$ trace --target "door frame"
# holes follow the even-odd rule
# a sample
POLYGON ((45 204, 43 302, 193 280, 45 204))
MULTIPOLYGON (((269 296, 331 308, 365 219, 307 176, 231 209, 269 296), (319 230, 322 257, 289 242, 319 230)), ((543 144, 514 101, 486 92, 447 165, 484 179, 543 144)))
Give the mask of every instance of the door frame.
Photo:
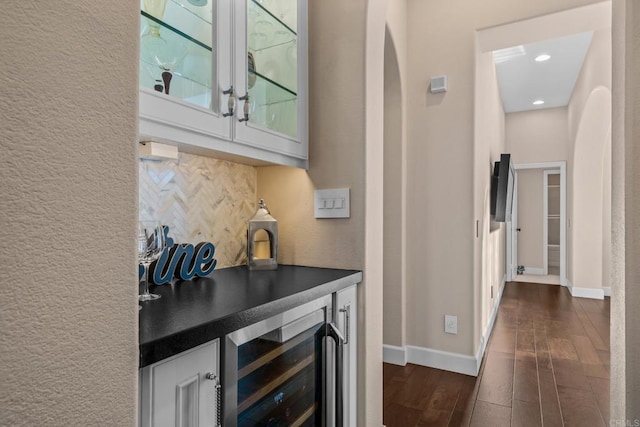
POLYGON ((549 175, 559 175, 560 171, 556 169, 543 170, 543 241, 543 274, 548 276, 548 250, 549 242, 548 244, 549 234, 548 222, 549 220, 549 205, 548 201, 549 193, 549 187, 548 185, 549 175))
POLYGON ((546 162, 519 164, 514 165, 516 176, 513 202, 512 221, 507 223, 507 246, 506 250, 507 258, 507 280, 512 280, 516 277, 517 265, 517 237, 513 236, 516 232, 518 213, 517 206, 518 201, 517 184, 517 176, 519 170, 539 169, 546 170, 560 170, 560 279, 561 285, 568 286, 567 271, 567 172, 566 161, 556 161, 554 162, 546 162), (516 227, 511 227, 514 222, 516 227))
POLYGON ((516 169, 512 200, 512 208, 511 221, 506 223, 507 227, 506 234, 506 264, 507 276, 506 280, 509 281, 515 280, 517 276, 517 236, 518 201, 517 203, 518 197, 517 191, 518 187, 518 178, 517 171, 516 169))

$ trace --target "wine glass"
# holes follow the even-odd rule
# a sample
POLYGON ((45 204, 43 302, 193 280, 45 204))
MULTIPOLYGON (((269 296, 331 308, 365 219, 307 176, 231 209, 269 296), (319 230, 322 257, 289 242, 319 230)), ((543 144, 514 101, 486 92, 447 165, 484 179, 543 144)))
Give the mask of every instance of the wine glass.
POLYGON ((143 293, 139 295, 139 301, 146 301, 158 299, 160 295, 149 293, 149 265, 160 257, 166 245, 165 238, 162 225, 156 221, 140 221, 138 228, 138 259, 144 268, 144 274, 145 280, 143 293))

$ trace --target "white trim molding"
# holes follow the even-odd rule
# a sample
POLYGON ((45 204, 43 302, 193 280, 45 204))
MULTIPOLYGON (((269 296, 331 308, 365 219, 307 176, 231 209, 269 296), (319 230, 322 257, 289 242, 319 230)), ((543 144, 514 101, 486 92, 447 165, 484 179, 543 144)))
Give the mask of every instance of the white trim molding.
MULTIPOLYGON (((516 183, 517 181, 517 172, 521 170, 540 169, 550 171, 560 174, 560 280, 564 286, 567 281, 567 168, 566 161, 556 161, 552 162, 546 162, 522 164, 515 164, 514 168, 516 171, 516 183)), ((511 263, 517 266, 517 261, 508 255, 513 251, 514 239, 509 239, 509 233, 512 232, 511 227, 511 223, 507 223, 507 264, 511 263)), ((517 224, 517 206, 514 206, 514 211, 516 216, 515 221, 517 224)), ((517 203, 516 195, 513 203, 517 203)), ((538 274, 533 272, 528 272, 528 274, 538 274)), ((545 274, 543 269, 540 274, 545 274)), ((517 194, 517 188, 514 193, 517 194)))
POLYGON ((611 287, 603 287, 604 296, 606 297, 610 297, 611 295, 611 287))
POLYGON ((420 365, 454 372, 468 375, 477 376, 478 373, 476 357, 462 354, 443 351, 422 347, 406 345, 407 359, 410 363, 414 363, 420 365))
POLYGON ((572 297, 587 298, 592 299, 596 299, 603 300, 605 295, 605 290, 602 288, 593 288, 575 287, 567 279, 567 287, 572 297))
POLYGON ((545 275, 544 270, 543 268, 527 267, 525 265, 523 274, 534 275, 545 275))
POLYGON ((409 345, 402 347, 383 345, 383 362, 403 366, 409 363, 474 376, 478 375, 481 358, 478 360, 479 353, 475 356, 443 351, 429 348, 409 345))
POLYGON ((389 345, 383 345, 383 362, 402 366, 411 363, 468 375, 477 376, 488 341, 494 325, 507 277, 505 275, 502 280, 499 289, 497 297, 494 301, 493 307, 481 341, 475 356, 449 352, 423 347, 408 345, 401 347, 389 345))
POLYGON ((383 347, 383 362, 403 366, 407 365, 407 353, 405 347, 395 346, 385 344, 383 347))

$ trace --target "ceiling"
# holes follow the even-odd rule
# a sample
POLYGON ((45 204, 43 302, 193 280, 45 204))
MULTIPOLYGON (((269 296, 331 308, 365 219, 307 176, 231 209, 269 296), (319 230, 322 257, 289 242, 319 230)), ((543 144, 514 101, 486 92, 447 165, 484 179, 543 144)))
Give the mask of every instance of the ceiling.
POLYGON ((505 113, 560 107, 568 105, 592 38, 593 32, 585 32, 577 34, 493 51, 493 56, 496 69, 499 87, 505 113), (542 62, 536 62, 535 58, 542 54, 551 55, 549 60, 542 62), (532 105, 535 100, 543 100, 545 104, 537 105, 532 105))

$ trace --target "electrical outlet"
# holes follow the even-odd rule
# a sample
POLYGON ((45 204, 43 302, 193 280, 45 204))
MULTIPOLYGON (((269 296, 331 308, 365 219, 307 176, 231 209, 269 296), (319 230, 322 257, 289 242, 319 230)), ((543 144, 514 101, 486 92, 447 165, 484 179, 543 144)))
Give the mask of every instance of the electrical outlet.
POLYGON ((448 333, 453 334, 457 334, 457 316, 451 315, 445 315, 445 332, 448 333))

